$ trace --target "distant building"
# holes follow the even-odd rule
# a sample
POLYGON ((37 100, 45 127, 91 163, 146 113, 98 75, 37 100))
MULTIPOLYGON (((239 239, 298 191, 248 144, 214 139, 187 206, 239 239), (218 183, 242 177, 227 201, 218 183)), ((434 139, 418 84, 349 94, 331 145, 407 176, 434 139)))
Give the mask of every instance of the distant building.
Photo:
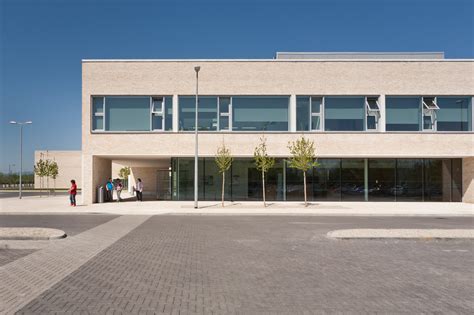
POLYGON ((201 200, 218 200, 220 196, 220 178, 213 159, 218 146, 224 141, 236 158, 228 175, 227 200, 256 200, 261 198, 260 176, 252 161, 253 151, 261 136, 265 135, 270 154, 278 159, 275 167, 268 175, 267 198, 274 200, 303 200, 302 175, 286 165, 287 143, 303 135, 315 142, 320 166, 309 173, 308 180, 309 199, 321 201, 419 201, 474 202, 474 147, 473 126, 474 60, 444 59, 443 53, 277 53, 276 59, 236 60, 82 60, 82 145, 83 197, 86 204, 96 202, 95 189, 109 177, 116 177, 112 170, 113 163, 131 166, 132 184, 139 177, 145 181, 145 193, 157 199, 188 200, 193 199, 193 179, 195 88, 196 83, 194 66, 200 66, 199 80, 199 153, 200 157, 199 192, 201 200))
MULTIPOLYGON (((77 182, 78 188, 82 188, 82 155, 81 151, 50 151, 43 150, 39 151, 35 151, 35 164, 41 159, 47 159, 55 161, 58 165, 59 173, 55 181, 49 178, 49 187, 59 189, 69 188, 71 185, 70 180, 73 179, 77 182)), ((34 182, 36 190, 40 188, 40 178, 35 175, 34 182)), ((48 188, 46 178, 44 179, 44 184, 43 188, 48 188)))

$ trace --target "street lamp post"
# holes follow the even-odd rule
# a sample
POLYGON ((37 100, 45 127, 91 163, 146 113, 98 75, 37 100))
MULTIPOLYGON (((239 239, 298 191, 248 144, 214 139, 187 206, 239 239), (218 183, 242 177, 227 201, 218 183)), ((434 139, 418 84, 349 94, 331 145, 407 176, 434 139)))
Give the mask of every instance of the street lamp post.
POLYGON ((197 209, 198 207, 198 81, 198 74, 200 70, 200 66, 195 66, 194 69, 196 73, 196 85, 195 106, 195 150, 194 183, 194 208, 197 209))
POLYGON ((22 145, 23 139, 22 141, 23 133, 23 125, 32 124, 32 121, 18 122, 14 121, 10 121, 10 124, 19 125, 20 127, 20 164, 19 183, 19 199, 22 199, 22 145))

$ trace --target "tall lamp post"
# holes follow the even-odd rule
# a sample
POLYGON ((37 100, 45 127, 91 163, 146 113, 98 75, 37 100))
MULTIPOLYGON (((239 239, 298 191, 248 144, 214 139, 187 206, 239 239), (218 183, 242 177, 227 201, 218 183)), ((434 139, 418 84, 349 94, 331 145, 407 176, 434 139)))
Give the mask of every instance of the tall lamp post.
POLYGON ((32 121, 18 122, 14 121, 10 121, 10 124, 19 125, 20 127, 20 164, 19 183, 19 199, 23 198, 22 197, 22 145, 23 139, 22 141, 23 133, 23 125, 32 124, 32 121))
POLYGON ((196 85, 195 106, 195 149, 194 182, 194 208, 197 209, 198 207, 198 81, 199 83, 198 78, 199 80, 198 74, 200 70, 200 66, 195 66, 194 69, 196 73, 196 85))

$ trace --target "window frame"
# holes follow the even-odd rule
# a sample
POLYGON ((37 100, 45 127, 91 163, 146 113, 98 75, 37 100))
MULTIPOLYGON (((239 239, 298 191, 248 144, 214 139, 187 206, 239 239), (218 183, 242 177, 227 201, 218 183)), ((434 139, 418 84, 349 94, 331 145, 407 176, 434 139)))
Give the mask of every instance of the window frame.
POLYGON ((173 132, 173 129, 167 130, 165 129, 166 119, 165 121, 166 102, 166 98, 171 98, 172 100, 172 95, 91 95, 90 100, 90 133, 109 133, 113 134, 122 133, 131 134, 152 133, 169 132, 173 132), (123 98, 131 97, 144 98, 149 98, 149 108, 150 122, 148 130, 138 131, 120 131, 116 130, 112 131, 105 129, 107 116, 105 112, 107 103, 105 98, 123 98), (94 98, 103 98, 102 107, 102 113, 94 113, 94 98), (93 129, 94 117, 103 117, 103 129, 93 129), (160 116, 162 120, 162 129, 153 129, 153 116, 160 116), (155 111, 153 105, 153 99, 162 99, 161 111, 155 111))
POLYGON ((164 117, 165 107, 166 98, 163 96, 151 96, 150 99, 150 131, 153 132, 163 132, 165 128, 165 121, 164 117), (160 117, 161 121, 161 129, 155 129, 153 126, 153 118, 155 118, 156 117, 160 117), (158 111, 155 110, 154 101, 160 99, 161 99, 161 109, 162 110, 158 111))
POLYGON ((379 131, 379 122, 381 114, 380 115, 380 110, 379 97, 381 96, 366 96, 365 99, 365 130, 363 131, 370 132, 375 132, 379 131), (369 129, 368 126, 369 121, 368 117, 370 116, 375 117, 375 128, 373 129, 369 129), (369 99, 374 99, 377 107, 377 109, 375 109, 371 108, 369 101, 369 99))
POLYGON ((217 98, 218 112, 217 127, 217 131, 228 132, 232 131, 232 96, 218 96, 217 98), (221 99, 224 99, 222 98, 228 98, 229 100, 228 112, 222 112, 221 109, 221 99), (228 125, 227 129, 221 129, 220 123, 221 119, 221 117, 227 117, 228 119, 228 125))
POLYGON ((92 115, 91 116, 91 129, 92 131, 101 132, 105 132, 105 96, 91 96, 91 112, 94 111, 92 115), (94 109, 94 98, 102 98, 102 112, 95 112, 94 109), (94 118, 96 117, 102 117, 102 121, 103 121, 102 125, 102 129, 94 129, 94 118))
POLYGON ((437 104, 437 97, 435 96, 422 96, 421 99, 421 111, 422 115, 421 120, 421 131, 424 132, 436 132, 437 130, 437 112, 440 108, 437 104), (431 128, 425 128, 425 117, 429 117, 431 121, 431 128), (425 101, 425 99, 432 99, 432 104, 434 104, 434 107, 430 107, 425 101))
POLYGON ((309 131, 312 132, 320 132, 324 131, 324 107, 325 97, 323 96, 309 96, 309 131), (313 113, 313 99, 317 99, 321 99, 321 101, 319 105, 319 113, 313 113), (313 129, 313 117, 319 117, 319 129, 313 129))

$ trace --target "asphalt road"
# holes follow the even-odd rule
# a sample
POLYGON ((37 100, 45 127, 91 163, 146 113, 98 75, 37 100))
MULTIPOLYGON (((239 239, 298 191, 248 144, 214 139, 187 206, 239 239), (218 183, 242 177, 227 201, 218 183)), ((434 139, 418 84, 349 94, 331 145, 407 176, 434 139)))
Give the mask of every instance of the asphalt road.
MULTIPOLYGON (((473 218, 343 217, 266 216, 154 216, 105 249, 23 307, 20 313, 90 313, 99 314, 116 311, 123 313, 195 313, 202 314, 309 313, 323 312, 362 313, 372 312, 387 313, 446 313, 471 314, 474 303, 474 242, 467 240, 333 240, 326 237, 328 230, 351 228, 473 228, 473 218)), ((74 229, 76 216, 66 215, 41 221, 63 229, 74 229)), ((34 222, 37 216, 18 216, 8 222, 34 222)), ((90 216, 87 220, 105 220, 100 216, 90 216)))

